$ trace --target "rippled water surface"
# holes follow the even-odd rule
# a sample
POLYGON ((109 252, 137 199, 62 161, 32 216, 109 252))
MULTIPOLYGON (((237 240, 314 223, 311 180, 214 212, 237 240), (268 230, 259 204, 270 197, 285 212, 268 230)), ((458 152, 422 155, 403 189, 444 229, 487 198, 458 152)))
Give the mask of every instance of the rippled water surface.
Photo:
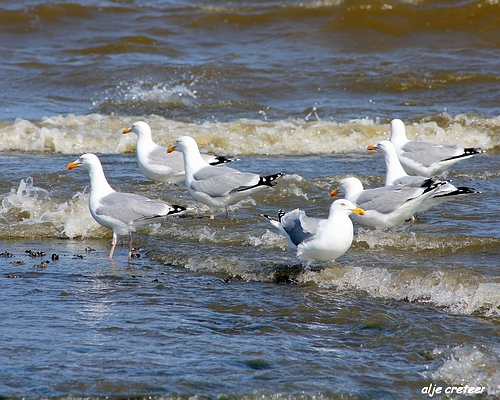
MULTIPOLYGON (((499 30, 500 6, 494 1, 450 2, 411 1, 379 2, 341 1, 304 2, 254 1, 181 2, 103 1, 82 2, 0 1, 0 75, 3 85, 0 103, 0 398, 55 398, 96 397, 215 398, 428 398, 425 387, 479 387, 486 399, 500 395, 500 274, 500 237, 497 212, 500 208, 499 30), (356 226, 353 246, 335 263, 317 263, 306 269, 286 246, 286 242, 262 215, 300 207, 312 216, 326 217, 331 200, 329 193, 345 176, 358 176, 367 188, 383 185, 385 168, 380 154, 366 151, 366 147, 388 137, 391 118, 403 119, 409 138, 484 148, 487 152, 456 164, 447 177, 458 185, 476 188, 480 193, 433 208, 393 231, 378 231, 356 226), (181 135, 193 136, 205 152, 237 156, 234 168, 265 174, 286 172, 277 185, 231 207, 229 220, 222 211, 209 221, 207 208, 191 199, 183 184, 172 186, 151 182, 138 171, 135 155, 135 135, 120 133, 138 119, 150 123, 156 143, 167 147, 181 135), (188 206, 186 215, 153 225, 133 236, 140 257, 127 261, 127 239, 121 238, 113 261, 108 260, 111 233, 93 221, 88 210, 88 176, 84 168, 67 172, 66 165, 87 151, 98 154, 112 188, 188 206)), ((446 398, 464 398, 461 394, 448 394, 446 398)))

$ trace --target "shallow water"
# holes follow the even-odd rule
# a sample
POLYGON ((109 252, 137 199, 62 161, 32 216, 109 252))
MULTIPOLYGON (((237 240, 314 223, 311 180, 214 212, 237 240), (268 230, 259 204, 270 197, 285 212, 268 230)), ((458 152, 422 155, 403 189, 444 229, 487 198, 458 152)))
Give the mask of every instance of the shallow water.
MULTIPOLYGON (((311 215, 324 216, 329 207, 329 189, 354 166, 359 166, 359 175, 375 182, 381 179, 384 170, 380 157, 360 155, 293 157, 246 157, 236 164, 243 170, 260 165, 263 171, 287 170, 288 174, 275 188, 231 209, 232 219, 207 220, 207 209, 191 200, 182 187, 167 187, 147 181, 137 170, 134 155, 102 155, 104 167, 114 187, 188 205, 188 215, 154 226, 134 237, 142 258, 127 262, 126 240, 115 252, 115 261, 108 261, 110 233, 92 221, 87 208, 87 175, 84 170, 64 171, 69 156, 44 157, 33 153, 27 157, 40 163, 42 172, 3 198, 14 205, 4 214, 2 248, 12 253, 12 257, 0 257, 2 295, 9 306, 3 309, 4 355, 9 362, 0 369, 3 380, 3 392, 11 396, 96 396, 101 395, 140 396, 229 395, 251 397, 314 395, 331 397, 406 398, 416 396, 429 381, 444 385, 484 385, 490 394, 496 393, 498 362, 498 315, 500 300, 500 279, 497 272, 500 240, 494 215, 495 196, 486 191, 469 199, 449 203, 421 215, 418 221, 388 233, 359 228, 352 248, 335 263, 319 264, 305 270, 293 253, 286 250, 286 242, 260 214, 301 206, 311 215), (47 256, 31 258, 25 250, 44 251, 47 256), (46 162, 61 165, 60 172, 43 167, 46 162), (40 268, 42 259, 51 262, 40 268), (53 185, 57 177, 62 186, 53 185), (60 259, 50 260, 53 253, 60 259)), ((457 172, 457 179, 479 188, 492 185, 498 178, 483 178, 479 170, 500 160, 494 153, 469 161, 467 171, 457 172)))
MULTIPOLYGON (((141 397, 170 398, 427 398, 424 387, 481 387, 485 398, 496 398, 500 392, 500 296, 498 211, 500 207, 500 130, 498 86, 498 23, 500 8, 496 2, 273 2, 131 2, 49 3, 42 1, 0 2, 0 76, 5 87, 0 99, 0 302, 0 398, 141 397), (455 184, 479 189, 477 194, 436 207, 394 231, 377 231, 357 226, 352 248, 334 263, 317 263, 307 270, 286 247, 286 242, 261 215, 301 207, 311 216, 326 216, 331 200, 329 193, 345 176, 357 176, 370 188, 383 184, 385 169, 380 154, 366 151, 366 147, 388 137, 391 118, 403 118, 410 138, 483 147, 487 152, 457 164, 448 174, 455 184), (265 174, 286 172, 275 187, 230 208, 231 219, 208 220, 208 209, 192 200, 183 185, 169 186, 148 181, 136 167, 134 135, 120 132, 138 119, 150 123, 156 143, 170 146, 180 134, 194 136, 203 151, 238 156, 234 168, 265 174), (140 257, 127 262, 127 241, 122 237, 113 261, 108 261, 111 233, 94 222, 88 211, 88 176, 85 170, 66 171, 67 164, 86 151, 98 154, 113 188, 188 206, 188 213, 133 235, 140 257)), ((464 398, 459 394, 439 394, 447 398, 464 398)))

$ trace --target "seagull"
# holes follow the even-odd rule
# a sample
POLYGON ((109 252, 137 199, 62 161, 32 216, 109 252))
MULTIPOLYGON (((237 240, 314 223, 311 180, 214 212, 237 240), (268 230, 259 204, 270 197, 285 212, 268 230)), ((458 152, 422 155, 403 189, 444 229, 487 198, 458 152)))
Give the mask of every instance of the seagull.
POLYGON ((452 184, 450 180, 441 180, 429 178, 425 176, 416 176, 408 175, 405 171, 399 160, 396 149, 392 142, 387 140, 383 140, 376 145, 372 145, 368 146, 368 150, 376 150, 383 155, 386 166, 386 176, 385 185, 403 185, 417 187, 428 187, 431 185, 439 184, 439 189, 432 194, 425 202, 425 206, 421 207, 421 211, 425 211, 435 206, 454 199, 468 195, 480 192, 473 188, 463 186, 459 188, 452 184))
POLYGON ((352 216, 354 221, 363 225, 376 228, 385 228, 392 229, 401 225, 407 220, 412 218, 415 213, 426 209, 425 201, 437 191, 444 182, 434 183, 431 181, 426 185, 420 187, 400 184, 396 185, 391 185, 369 189, 364 189, 360 179, 353 177, 349 177, 340 181, 340 187, 331 191, 330 196, 334 196, 343 191, 346 199, 364 210, 364 216, 361 218, 354 214, 352 216))
POLYGON ((334 201, 330 207, 328 219, 319 219, 306 216, 305 212, 298 208, 286 213, 280 209, 278 213, 278 218, 263 214, 261 215, 268 219, 288 240, 288 250, 297 250, 297 257, 302 260, 307 262, 308 267, 312 261, 332 261, 343 255, 351 246, 353 238, 353 224, 349 217, 351 214, 364 215, 364 210, 355 206, 350 200, 340 199, 334 201))
POLYGON ((464 148, 459 145, 437 145, 429 142, 417 141, 410 141, 406 136, 404 123, 399 119, 393 119, 390 124, 390 128, 391 132, 389 140, 393 143, 397 151, 398 157, 403 167, 408 174, 429 177, 441 174, 452 166, 458 161, 469 158, 476 154, 484 153, 486 151, 480 148, 464 148))
POLYGON ((182 136, 176 142, 176 144, 169 147, 170 152, 177 148, 182 154, 184 158, 185 180, 186 186, 189 192, 195 200, 208 206, 210 210, 210 219, 214 219, 214 211, 218 208, 225 208, 226 212, 226 218, 229 218, 227 206, 237 203, 237 202, 266 187, 272 187, 277 183, 276 180, 284 174, 281 173, 265 176, 260 176, 254 173, 242 172, 226 166, 216 167, 212 166, 204 160, 199 151, 197 143, 192 137, 186 136, 182 136))
MULTIPOLYGON (((131 127, 124 129, 121 133, 126 134, 132 132, 137 135, 136 152, 138 165, 142 173, 148 178, 154 181, 165 182, 173 184, 182 182, 185 178, 182 153, 178 152, 168 153, 168 149, 164 147, 156 145, 152 140, 151 127, 145 122, 139 121, 134 123, 131 127)), ((205 154, 201 155, 210 165, 221 165, 232 161, 236 161, 237 159, 205 154)))
POLYGON ((83 165, 88 171, 90 180, 90 192, 89 207, 92 217, 101 225, 113 231, 112 247, 108 257, 112 259, 119 235, 129 234, 129 248, 128 259, 132 257, 132 233, 150 224, 160 222, 170 215, 181 213, 185 211, 185 207, 169 204, 156 200, 152 200, 146 197, 134 194, 115 192, 107 181, 99 158, 94 154, 89 153, 83 155, 75 161, 68 164, 67 169, 71 170, 83 165))

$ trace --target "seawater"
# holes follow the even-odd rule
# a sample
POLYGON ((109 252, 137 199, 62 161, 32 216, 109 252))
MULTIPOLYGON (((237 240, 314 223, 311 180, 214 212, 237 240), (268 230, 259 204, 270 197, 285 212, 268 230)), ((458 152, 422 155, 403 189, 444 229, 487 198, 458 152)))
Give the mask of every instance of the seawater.
MULTIPOLYGON (((230 208, 231 219, 207 220, 208 209, 191 199, 182 185, 171 186, 149 182, 137 169, 134 153, 100 154, 108 180, 118 190, 137 193, 188 206, 187 216, 156 224, 133 237, 141 257, 128 262, 125 237, 117 250, 114 261, 108 261, 110 232, 95 223, 88 212, 88 176, 84 170, 66 171, 65 166, 76 157, 58 153, 11 153, 2 158, 18 172, 5 183, 2 198, 2 250, 13 255, 0 257, 3 307, 2 390, 8 397, 125 396, 185 397, 191 395, 253 397, 340 397, 395 398, 418 397, 424 385, 483 385, 492 397, 496 392, 498 363, 497 331, 500 282, 497 274, 499 239, 495 216, 499 201, 489 188, 498 186, 498 176, 491 172, 500 161, 494 150, 462 163, 450 174, 453 180, 481 189, 483 193, 424 212, 414 224, 406 224, 394 231, 375 231, 357 226, 353 246, 338 262, 316 265, 309 271, 286 248, 286 242, 260 214, 301 207, 314 216, 326 216, 330 200, 328 193, 345 176, 357 175, 368 185, 383 185, 384 166, 380 155, 359 151, 328 155, 246 156, 234 163, 240 170, 287 173, 277 186, 230 208), (32 257, 28 250, 45 252, 44 256, 32 257)), ((124 140, 117 131, 116 141, 124 140)))
MULTIPOLYGON (((500 183, 498 68, 498 38, 499 4, 494 1, 448 2, 242 1, 230 2, 95 2, 52 3, 28 0, 14 3, 0 0, 0 74, 4 87, 0 107, 0 397, 11 398, 313 398, 429 398, 429 388, 481 387, 485 398, 498 398, 500 387, 499 307, 500 297, 498 212, 500 183), (358 176, 367 188, 383 185, 385 170, 380 154, 366 151, 366 147, 388 137, 391 118, 402 118, 412 139, 484 148, 487 152, 456 164, 447 175, 456 185, 473 187, 482 192, 432 209, 393 231, 378 231, 356 226, 353 247, 335 263, 317 263, 307 270, 286 247, 286 242, 261 215, 301 207, 311 216, 325 217, 331 200, 328 194, 345 176, 358 176), (136 167, 134 135, 120 132, 139 119, 150 123, 156 143, 167 147, 181 135, 193 136, 205 152, 237 156, 234 168, 264 174, 286 172, 279 184, 231 207, 229 221, 221 213, 211 222, 207 208, 191 199, 183 185, 171 186, 148 181, 136 167), (108 181, 116 189, 188 206, 187 215, 156 224, 133 236, 140 257, 128 262, 126 240, 122 237, 112 262, 107 259, 112 234, 93 221, 88 210, 88 176, 85 170, 66 171, 66 165, 87 151, 100 156, 108 181)), ((457 390, 446 398, 464 398, 457 390)), ((433 399, 445 396, 434 391, 433 399)))

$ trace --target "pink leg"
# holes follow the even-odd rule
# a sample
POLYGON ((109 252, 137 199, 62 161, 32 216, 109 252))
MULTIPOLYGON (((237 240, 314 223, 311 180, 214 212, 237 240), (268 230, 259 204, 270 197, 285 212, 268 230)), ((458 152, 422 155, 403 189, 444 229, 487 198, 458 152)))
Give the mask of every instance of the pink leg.
POLYGON ((117 239, 118 239, 117 235, 113 232, 113 234, 112 247, 109 255, 109 259, 112 259, 115 248, 117 243, 117 239))

